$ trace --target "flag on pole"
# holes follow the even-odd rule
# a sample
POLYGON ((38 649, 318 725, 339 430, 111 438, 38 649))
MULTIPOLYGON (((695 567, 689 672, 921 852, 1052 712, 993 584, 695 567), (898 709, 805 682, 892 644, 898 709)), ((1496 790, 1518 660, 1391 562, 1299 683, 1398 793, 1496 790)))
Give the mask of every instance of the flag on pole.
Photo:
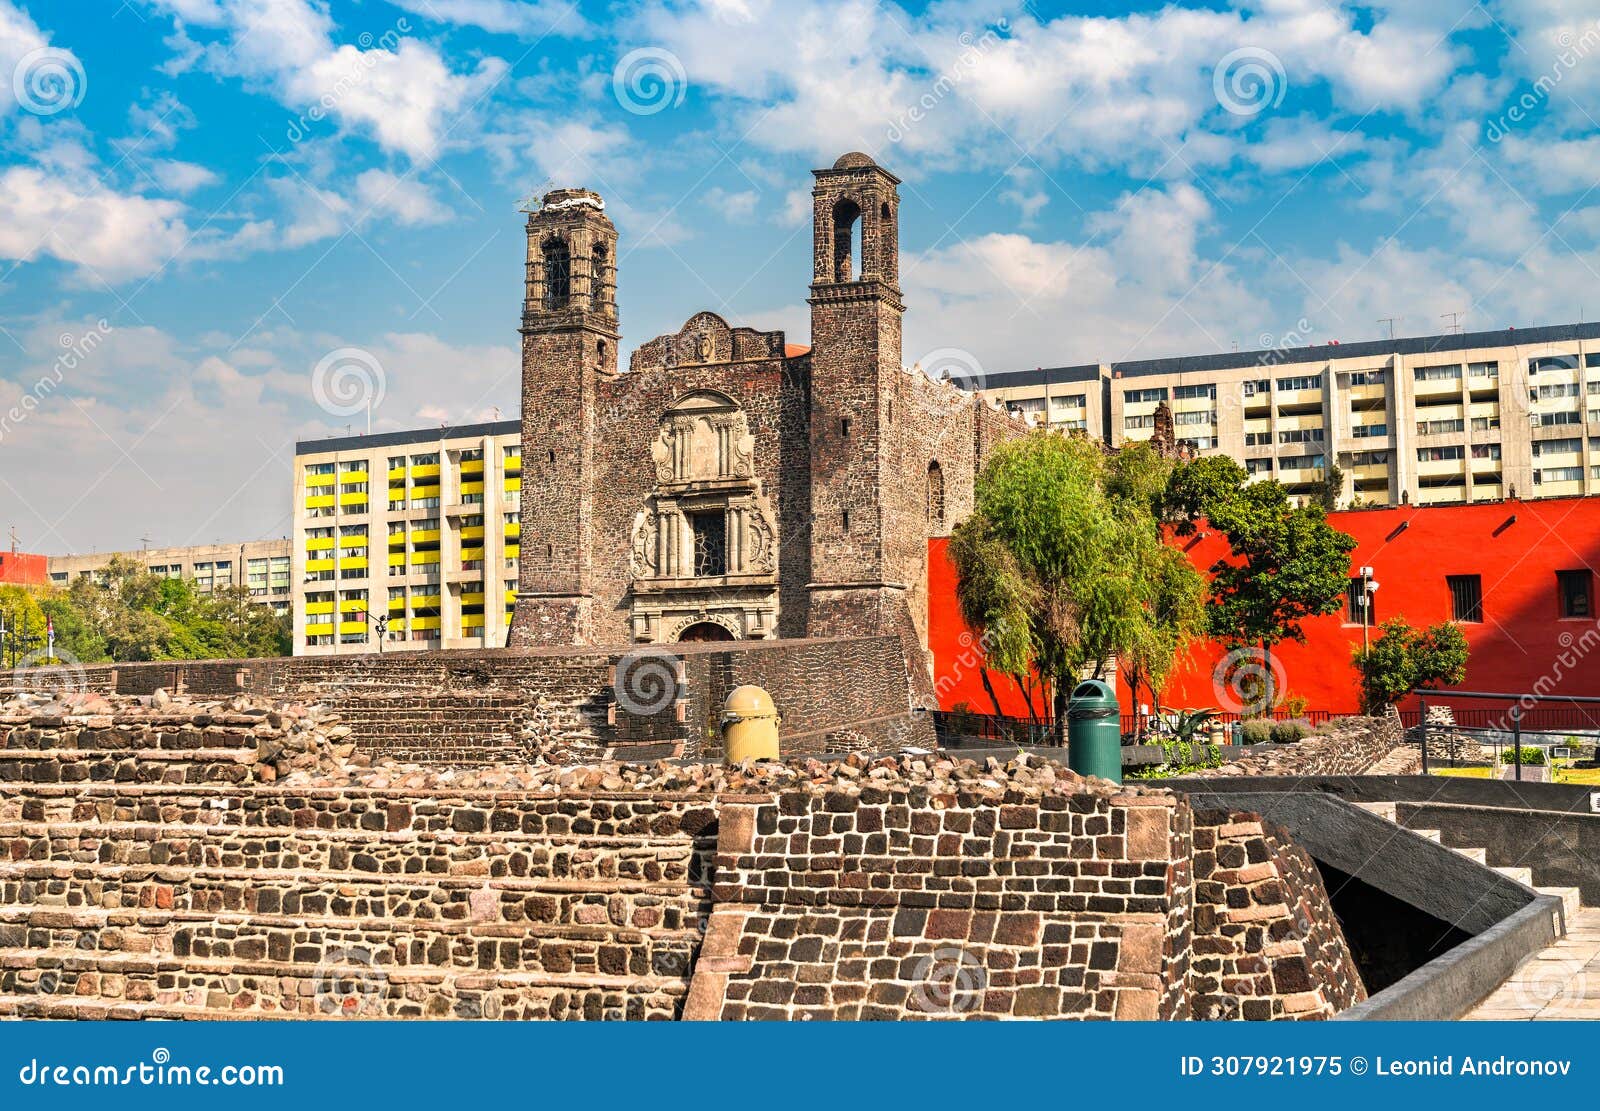
POLYGON ((53 660, 55 656, 54 649, 54 638, 53 617, 47 614, 47 657, 53 660))

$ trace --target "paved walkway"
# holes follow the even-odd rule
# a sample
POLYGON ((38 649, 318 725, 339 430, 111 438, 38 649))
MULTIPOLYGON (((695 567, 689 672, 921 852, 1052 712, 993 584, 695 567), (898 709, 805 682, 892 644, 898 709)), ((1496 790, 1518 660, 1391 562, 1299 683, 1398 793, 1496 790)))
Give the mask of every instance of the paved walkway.
POLYGON ((1567 935, 1523 963, 1504 984, 1465 1016, 1466 1020, 1559 1020, 1600 1019, 1600 907, 1585 907, 1570 916, 1567 935))

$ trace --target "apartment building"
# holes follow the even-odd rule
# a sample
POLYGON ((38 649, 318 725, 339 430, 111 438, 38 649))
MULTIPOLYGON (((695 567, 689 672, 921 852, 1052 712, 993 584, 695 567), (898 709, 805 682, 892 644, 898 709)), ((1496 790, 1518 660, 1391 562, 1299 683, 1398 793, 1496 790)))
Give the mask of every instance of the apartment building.
POLYGON ((159 576, 192 580, 198 592, 207 593, 229 586, 247 587, 253 599, 272 607, 275 613, 287 613, 292 603, 291 562, 291 540, 281 539, 238 543, 156 548, 48 557, 46 566, 51 585, 66 587, 73 579, 99 577, 113 558, 123 558, 140 564, 159 576))
POLYGON ((1105 381, 1108 371, 1103 365, 1092 364, 1072 367, 1042 368, 996 376, 985 383, 982 393, 1037 422, 1062 431, 1078 431, 1104 441, 1108 435, 1107 423, 1109 419, 1105 381))
POLYGON ((1436 504, 1600 493, 1600 324, 1577 324, 1137 361, 993 376, 986 392, 1011 404, 1042 410, 1051 403, 1050 378, 1072 372, 1087 382, 1093 369, 1104 391, 1104 439, 1113 446, 1150 437, 1159 404, 1170 406, 1178 439, 1193 441, 1200 454, 1223 453, 1240 460, 1252 475, 1276 478, 1296 495, 1317 492, 1335 463, 1344 476, 1340 502, 1345 505, 1436 504))
POLYGON ((520 421, 509 421, 300 442, 294 462, 294 650, 297 656, 436 648, 503 647, 515 600, 520 530, 521 446, 520 421))

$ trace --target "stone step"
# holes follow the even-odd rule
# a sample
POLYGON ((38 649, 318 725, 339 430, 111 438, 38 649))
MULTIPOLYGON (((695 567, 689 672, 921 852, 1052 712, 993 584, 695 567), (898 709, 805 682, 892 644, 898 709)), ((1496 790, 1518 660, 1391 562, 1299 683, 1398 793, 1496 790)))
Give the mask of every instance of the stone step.
POLYGON ((1529 887, 1533 887, 1533 880, 1532 869, 1527 867, 1503 866, 1491 866, 1493 870, 1517 882, 1529 887))
POLYGON ((240 783, 249 778, 255 759, 255 748, 239 748, 182 750, 144 749, 118 752, 72 749, 10 749, 0 754, 0 782, 20 785, 122 782, 152 784, 199 784, 240 783))
POLYGON ((1477 863, 1487 866, 1487 852, 1485 848, 1465 847, 1457 847, 1451 846, 1452 850, 1460 855, 1477 863))
POLYGON ((475 788, 406 789, 399 787, 292 787, 252 784, 93 784, 35 784, 25 788, 0 784, 0 820, 59 821, 128 821, 247 827, 427 832, 628 835, 714 832, 716 813, 710 798, 702 794, 597 793, 574 789, 535 794, 475 788))
POLYGON ((1355 804, 1363 809, 1392 822, 1397 822, 1397 805, 1392 802, 1362 802, 1355 804))
POLYGON ((291 1016, 317 1013, 369 1018, 434 1017, 477 1018, 604 1018, 608 1010, 620 1019, 632 1008, 641 1017, 676 1018, 687 990, 687 975, 655 976, 496 971, 490 972, 390 966, 353 951, 323 964, 8 949, 0 951, 0 996, 99 1001, 110 1007, 125 1002, 291 1016))
POLYGON ((205 751, 255 751, 259 742, 281 738, 281 733, 271 737, 258 737, 247 729, 225 729, 195 728, 184 725, 153 733, 114 728, 79 729, 66 738, 54 730, 26 729, 0 727, 0 754, 9 755, 22 752, 40 752, 66 754, 95 754, 155 752, 181 754, 205 751))
POLYGON ((123 822, 0 822, 0 860, 133 865, 296 869, 401 874, 605 878, 689 882, 709 867, 709 855, 690 836, 601 836, 494 833, 386 832, 123 822))
MULTIPOLYGON (((210 915, 181 912, 65 912, 0 910, 0 949, 105 956, 189 957, 320 964, 354 952, 385 966, 646 976, 683 974, 691 965, 704 934, 697 923, 676 930, 606 922, 594 925, 455 922, 404 922, 316 917, 210 915)), ((643 922, 659 921, 659 910, 640 910, 643 922)))
POLYGON ((1410 831, 1433 842, 1441 842, 1441 831, 1436 829, 1413 829, 1410 831))
POLYGON ((1541 894, 1555 896, 1562 901, 1566 922, 1571 923, 1579 913, 1582 907, 1581 898, 1581 888, 1575 887, 1535 886, 1535 890, 1541 894))
POLYGON ((678 929, 703 917, 709 893, 706 887, 614 879, 593 880, 420 876, 387 877, 355 872, 308 872, 274 869, 177 868, 90 864, 0 864, 0 906, 57 909, 142 909, 396 919, 571 923, 578 924, 631 920, 633 907, 660 908, 662 926, 678 929))

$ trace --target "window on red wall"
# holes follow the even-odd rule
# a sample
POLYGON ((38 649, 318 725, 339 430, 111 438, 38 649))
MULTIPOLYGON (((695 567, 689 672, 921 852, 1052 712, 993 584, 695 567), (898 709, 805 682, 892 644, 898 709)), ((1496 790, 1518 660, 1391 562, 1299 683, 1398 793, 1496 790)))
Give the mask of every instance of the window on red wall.
POLYGON ((1447 577, 1447 584, 1451 593, 1452 605, 1452 619, 1457 622, 1472 623, 1479 623, 1483 622, 1481 583, 1481 575, 1455 575, 1447 577))
POLYGON ((1347 600, 1346 623, 1359 625, 1363 623, 1363 604, 1370 606, 1370 612, 1365 615, 1367 624, 1377 625, 1375 602, 1375 598, 1364 590, 1364 581, 1359 577, 1351 577, 1347 589, 1347 600))
POLYGON ((1593 616, 1592 572, 1586 569, 1580 570, 1565 570, 1557 572, 1560 616, 1564 618, 1587 618, 1593 616))

